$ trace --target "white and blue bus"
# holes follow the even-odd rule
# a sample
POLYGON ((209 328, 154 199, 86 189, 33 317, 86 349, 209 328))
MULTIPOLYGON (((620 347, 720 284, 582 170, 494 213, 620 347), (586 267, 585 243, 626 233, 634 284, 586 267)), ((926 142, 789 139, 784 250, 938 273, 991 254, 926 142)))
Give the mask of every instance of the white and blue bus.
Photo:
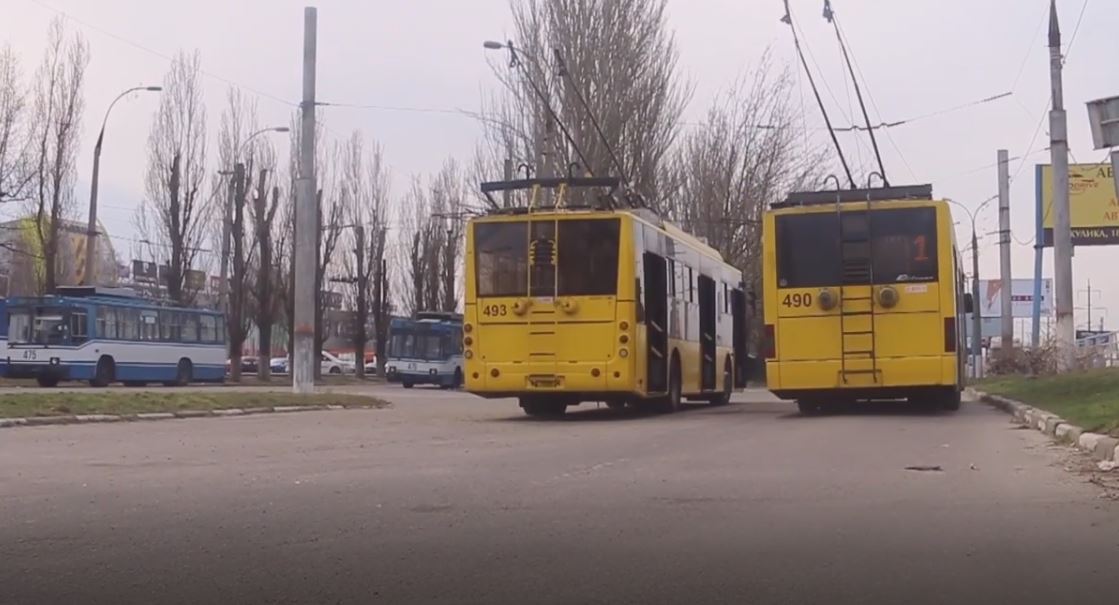
POLYGON ((431 384, 446 388, 460 388, 463 383, 462 315, 450 313, 420 312, 413 318, 393 318, 390 325, 385 374, 387 382, 400 383, 407 389, 419 384, 431 384))
POLYGON ((88 381, 92 386, 103 387, 115 382, 137 387, 154 382, 178 387, 191 382, 219 382, 224 380, 226 351, 225 322, 222 313, 207 310, 167 306, 136 297, 130 290, 87 287, 60 287, 54 296, 11 298, 7 302, 8 343, 5 358, 10 378, 35 378, 42 387, 56 386, 61 381, 88 381))

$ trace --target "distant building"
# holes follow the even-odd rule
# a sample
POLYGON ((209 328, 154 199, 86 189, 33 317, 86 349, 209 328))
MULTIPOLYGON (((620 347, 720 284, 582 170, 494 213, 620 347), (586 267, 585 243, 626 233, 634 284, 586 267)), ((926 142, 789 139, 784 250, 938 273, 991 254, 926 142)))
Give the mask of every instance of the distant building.
MULTIPOLYGON (((0 223, 0 296, 19 296, 40 294, 42 288, 45 268, 34 215, 0 223)), ((85 279, 87 224, 65 219, 61 225, 56 277, 58 285, 78 285, 85 279)), ((97 246, 97 282, 102 285, 113 286, 118 285, 120 270, 115 249, 103 226, 99 226, 97 246)))

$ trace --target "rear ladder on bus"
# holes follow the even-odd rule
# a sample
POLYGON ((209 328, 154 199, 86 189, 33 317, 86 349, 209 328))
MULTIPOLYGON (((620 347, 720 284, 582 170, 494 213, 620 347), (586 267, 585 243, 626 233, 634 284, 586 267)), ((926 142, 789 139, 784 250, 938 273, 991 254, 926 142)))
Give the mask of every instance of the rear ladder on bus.
POLYGON ((862 208, 845 210, 837 198, 836 211, 839 224, 841 276, 839 298, 839 311, 841 338, 841 359, 840 378, 843 384, 849 384, 852 378, 860 376, 869 377, 872 384, 877 384, 880 372, 877 366, 875 343, 875 311, 873 281, 873 239, 871 215, 871 201, 869 195, 862 208), (859 286, 857 296, 847 296, 852 286, 859 286))

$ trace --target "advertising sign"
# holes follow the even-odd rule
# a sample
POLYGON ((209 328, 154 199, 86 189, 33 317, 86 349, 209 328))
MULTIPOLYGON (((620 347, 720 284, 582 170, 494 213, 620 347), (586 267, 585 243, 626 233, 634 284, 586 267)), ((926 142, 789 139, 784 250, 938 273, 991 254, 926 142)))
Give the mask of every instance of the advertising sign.
MULTIPOLYGON (((1073 164, 1069 166, 1069 198, 1073 245, 1119 245, 1119 203, 1117 199, 1111 163, 1099 164, 1073 164)), ((1044 246, 1053 246, 1054 215, 1052 205, 1052 165, 1038 165, 1036 179, 1038 196, 1043 218, 1044 246)))
MULTIPOLYGON (((1033 317, 1033 308, 1034 279, 1013 279, 1012 284, 1011 300, 1013 317, 1033 317)), ((1003 292, 1001 280, 980 280, 980 300, 978 301, 981 317, 1000 317, 1003 292)), ((1052 313, 1052 279, 1042 279, 1042 292, 1040 311, 1041 315, 1047 315, 1052 313)))
POLYGON ((132 276, 134 281, 138 283, 147 283, 152 284, 156 283, 158 272, 157 265, 153 262, 138 260, 132 260, 132 276))

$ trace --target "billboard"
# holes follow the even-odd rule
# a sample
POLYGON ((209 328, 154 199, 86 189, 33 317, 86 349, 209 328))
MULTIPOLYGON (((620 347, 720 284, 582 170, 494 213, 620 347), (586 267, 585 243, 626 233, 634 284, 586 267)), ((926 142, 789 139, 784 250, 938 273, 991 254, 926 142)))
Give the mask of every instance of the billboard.
POLYGON ((157 267, 155 263, 141 260, 132 260, 132 272, 133 280, 138 283, 143 283, 154 284, 157 280, 157 267))
MULTIPOLYGON (((1034 279, 1012 279, 1011 284, 1012 317, 1033 317, 1033 308, 1034 279)), ((1002 291, 1002 280, 980 280, 980 300, 978 301, 981 317, 1001 317, 1002 291)), ((1041 304, 1040 311, 1041 315, 1047 315, 1052 313, 1052 279, 1042 279, 1041 290, 1041 304)))
MULTIPOLYGON (((1070 164, 1069 169, 1069 196, 1073 245, 1119 245, 1119 203, 1117 199, 1111 163, 1098 164, 1070 164)), ((1043 218, 1044 246, 1053 246, 1054 213, 1052 207, 1052 165, 1038 165, 1036 178, 1038 198, 1043 218)))

